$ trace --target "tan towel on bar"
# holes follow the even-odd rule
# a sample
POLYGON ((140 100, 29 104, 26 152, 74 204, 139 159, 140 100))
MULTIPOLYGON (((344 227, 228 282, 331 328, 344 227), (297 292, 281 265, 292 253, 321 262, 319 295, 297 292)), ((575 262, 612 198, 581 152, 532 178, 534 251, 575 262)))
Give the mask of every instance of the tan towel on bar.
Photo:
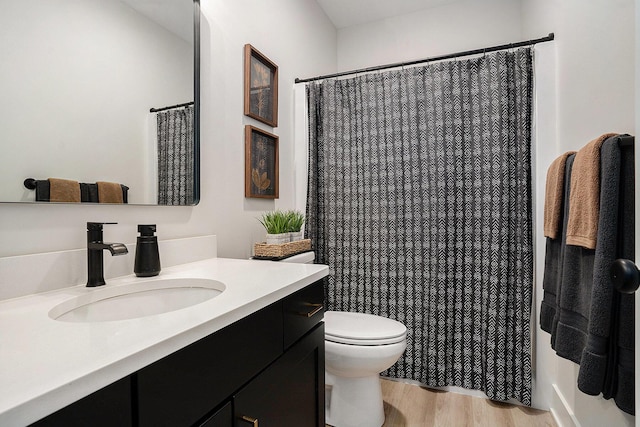
POLYGON ((96 183, 98 188, 98 197, 99 203, 123 203, 123 191, 121 185, 118 183, 97 181, 96 183))
POLYGON ((544 236, 553 239, 560 237, 559 232, 562 221, 562 212, 564 189, 565 167, 567 158, 571 155, 577 153, 574 151, 568 151, 554 160, 547 171, 544 210, 544 236))
POLYGON ((71 180, 55 178, 50 178, 48 179, 50 186, 50 196, 49 198, 50 202, 81 202, 81 195, 79 182, 71 180))
POLYGON ((595 249, 597 237, 597 227, 599 216, 600 190, 600 149, 604 141, 609 138, 618 134, 614 133, 606 133, 590 142, 577 152, 573 165, 570 188, 569 212, 566 241, 567 245, 581 246, 588 249, 595 249))

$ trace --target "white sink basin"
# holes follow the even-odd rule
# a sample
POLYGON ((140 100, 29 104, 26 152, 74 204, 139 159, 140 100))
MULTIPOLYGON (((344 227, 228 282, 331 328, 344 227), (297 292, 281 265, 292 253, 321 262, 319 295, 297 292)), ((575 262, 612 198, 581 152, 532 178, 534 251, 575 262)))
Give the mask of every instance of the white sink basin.
POLYGON ((55 320, 67 322, 99 322, 132 319, 169 312, 186 308, 209 300, 221 294, 226 288, 224 284, 216 280, 193 278, 176 278, 151 280, 113 287, 106 286, 98 289, 90 289, 87 293, 58 304, 49 311, 49 317, 55 320))

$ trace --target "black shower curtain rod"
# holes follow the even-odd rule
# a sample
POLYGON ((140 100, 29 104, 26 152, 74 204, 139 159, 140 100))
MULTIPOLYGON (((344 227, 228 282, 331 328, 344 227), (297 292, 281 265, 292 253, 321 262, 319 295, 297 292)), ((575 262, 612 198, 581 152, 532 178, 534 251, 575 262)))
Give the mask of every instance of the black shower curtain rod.
POLYGON ((167 110, 184 107, 189 106, 194 104, 194 102, 188 102, 186 103, 178 104, 170 106, 158 108, 151 108, 150 111, 151 113, 164 111, 167 110))
POLYGON ((383 65, 364 68, 356 70, 348 71, 305 79, 296 78, 294 83, 302 83, 345 76, 355 74, 382 70, 392 68, 396 68, 437 61, 472 55, 482 54, 490 52, 521 47, 554 40, 554 33, 549 33, 549 35, 541 38, 489 47, 485 48, 460 52, 417 60, 383 65))

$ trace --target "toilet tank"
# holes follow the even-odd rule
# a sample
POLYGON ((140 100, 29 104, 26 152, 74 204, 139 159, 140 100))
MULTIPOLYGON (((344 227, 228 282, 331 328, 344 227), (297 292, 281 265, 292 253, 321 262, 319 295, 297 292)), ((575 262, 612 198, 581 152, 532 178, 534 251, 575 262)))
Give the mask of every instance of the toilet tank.
POLYGON ((315 252, 313 251, 308 251, 310 252, 306 252, 295 255, 292 256, 281 260, 280 262, 295 263, 307 263, 311 264, 314 262, 315 258, 315 252))

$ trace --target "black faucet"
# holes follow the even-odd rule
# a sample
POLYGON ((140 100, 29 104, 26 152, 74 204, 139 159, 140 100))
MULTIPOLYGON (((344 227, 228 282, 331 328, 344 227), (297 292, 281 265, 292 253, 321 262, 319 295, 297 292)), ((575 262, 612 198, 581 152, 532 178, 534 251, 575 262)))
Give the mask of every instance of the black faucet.
POLYGON ((107 223, 87 222, 87 246, 88 276, 87 287, 93 287, 105 285, 104 275, 103 254, 103 250, 109 250, 112 256, 128 254, 128 249, 123 243, 107 243, 103 242, 103 224, 117 224, 115 223, 107 223))

